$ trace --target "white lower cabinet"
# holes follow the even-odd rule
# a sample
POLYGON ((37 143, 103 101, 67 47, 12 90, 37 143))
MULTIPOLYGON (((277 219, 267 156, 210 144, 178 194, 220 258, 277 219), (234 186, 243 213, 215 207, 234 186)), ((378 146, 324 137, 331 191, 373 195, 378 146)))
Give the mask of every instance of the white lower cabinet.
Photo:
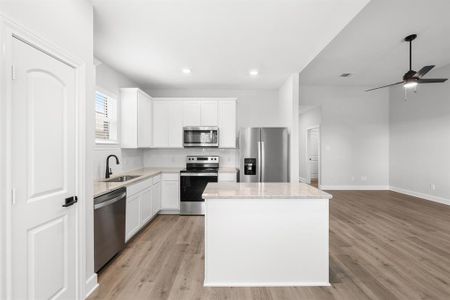
POLYGON ((168 213, 172 212, 174 213, 178 213, 180 208, 180 204, 179 187, 180 184, 179 179, 179 173, 166 173, 168 174, 163 174, 161 184, 161 208, 164 212, 168 213))
POLYGON ((130 197, 127 197, 126 210, 126 241, 128 241, 133 235, 139 231, 140 227, 140 197, 139 193, 134 195, 130 197))
POLYGON ((160 181, 158 182, 153 184, 152 193, 152 203, 153 215, 157 214, 161 209, 161 183, 160 181))
POLYGON ((161 175, 156 176, 140 181, 127 187, 126 223, 126 242, 132 237, 143 227, 157 214, 158 214, 161 208, 161 175))
POLYGON ((153 216, 152 202, 152 197, 153 191, 152 186, 144 191, 140 194, 140 201, 141 221, 141 225, 145 225, 153 216))

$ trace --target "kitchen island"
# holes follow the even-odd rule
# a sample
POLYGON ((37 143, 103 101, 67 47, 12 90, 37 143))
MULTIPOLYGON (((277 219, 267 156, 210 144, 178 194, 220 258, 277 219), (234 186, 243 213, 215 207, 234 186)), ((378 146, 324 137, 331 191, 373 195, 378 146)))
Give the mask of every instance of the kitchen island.
POLYGON ((205 286, 226 286, 230 287, 249 286, 329 286, 329 200, 333 196, 311 186, 301 183, 208 183, 203 195, 206 202, 205 225, 205 286))

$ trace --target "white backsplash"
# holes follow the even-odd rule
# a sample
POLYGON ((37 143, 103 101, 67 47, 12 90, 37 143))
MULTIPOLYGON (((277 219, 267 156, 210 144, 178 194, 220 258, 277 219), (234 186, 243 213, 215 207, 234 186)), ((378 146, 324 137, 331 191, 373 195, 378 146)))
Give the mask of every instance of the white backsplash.
POLYGON ((109 154, 115 154, 119 158, 120 164, 117 166, 114 158, 110 158, 110 166, 112 170, 113 174, 132 170, 136 169, 143 168, 143 150, 139 149, 123 149, 115 147, 96 148, 94 151, 94 173, 95 179, 105 178, 106 159, 109 154))
POLYGON ((186 159, 186 155, 216 155, 220 157, 220 166, 225 167, 238 167, 238 149, 197 149, 194 148, 190 149, 152 149, 144 150, 144 167, 178 167, 182 168, 185 167, 186 159))

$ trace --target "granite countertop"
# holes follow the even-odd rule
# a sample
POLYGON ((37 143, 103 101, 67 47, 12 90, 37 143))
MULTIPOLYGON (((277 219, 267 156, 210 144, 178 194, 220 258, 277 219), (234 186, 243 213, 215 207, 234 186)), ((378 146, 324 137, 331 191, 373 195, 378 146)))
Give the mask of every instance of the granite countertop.
POLYGON ((275 199, 273 198, 282 199, 331 199, 332 195, 304 183, 239 183, 222 182, 218 183, 209 183, 203 193, 203 198, 208 199, 275 199))
POLYGON ((148 178, 155 176, 162 173, 178 173, 182 168, 144 168, 130 171, 116 174, 115 174, 110 178, 113 178, 125 175, 137 175, 140 177, 124 182, 106 182, 99 180, 94 182, 94 198, 101 195, 115 190, 119 188, 127 186, 148 178))

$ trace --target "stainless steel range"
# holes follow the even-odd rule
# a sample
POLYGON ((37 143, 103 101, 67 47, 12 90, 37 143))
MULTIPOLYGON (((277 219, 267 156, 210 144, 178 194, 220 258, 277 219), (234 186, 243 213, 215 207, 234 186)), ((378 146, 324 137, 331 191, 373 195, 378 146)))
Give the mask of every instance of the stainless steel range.
POLYGON ((206 186, 210 182, 218 182, 218 171, 220 158, 217 156, 187 156, 186 161, 186 169, 180 171, 180 214, 185 215, 204 215, 205 210, 204 207, 205 203, 202 197, 203 192, 206 186))

